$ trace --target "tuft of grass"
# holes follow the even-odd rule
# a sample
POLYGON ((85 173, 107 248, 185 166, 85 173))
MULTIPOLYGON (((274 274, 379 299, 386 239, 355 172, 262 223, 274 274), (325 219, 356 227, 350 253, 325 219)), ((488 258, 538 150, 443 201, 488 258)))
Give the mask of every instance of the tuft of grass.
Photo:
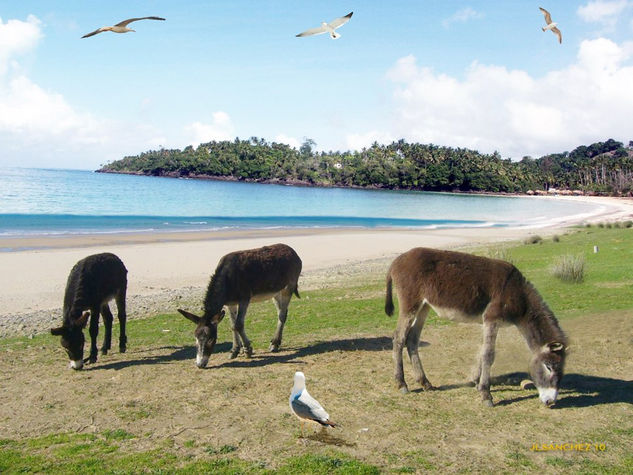
POLYGON ((556 261, 552 267, 551 272, 555 277, 565 282, 580 283, 584 281, 585 265, 585 258, 581 255, 563 255, 556 261))
POLYGON ((508 247, 495 246, 489 248, 485 254, 487 258, 488 257, 493 259, 502 260, 513 264, 513 261, 510 253, 508 247))
POLYGON ((559 235, 555 235, 552 237, 552 241, 555 242, 560 242, 560 237, 559 235))
POLYGON ((533 244, 542 243, 543 240, 541 236, 537 235, 533 235, 524 239, 523 243, 527 245, 528 244, 533 244))
POLYGON ((625 228, 631 228, 633 225, 633 221, 629 220, 622 222, 622 226, 625 228))

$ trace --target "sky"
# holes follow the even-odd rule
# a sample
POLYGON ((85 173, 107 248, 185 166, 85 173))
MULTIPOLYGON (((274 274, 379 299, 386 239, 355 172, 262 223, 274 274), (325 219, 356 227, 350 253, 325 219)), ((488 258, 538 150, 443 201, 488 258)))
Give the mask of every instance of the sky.
POLYGON ((0 0, 0 166, 94 169, 113 160, 157 148, 180 148, 214 140, 247 139, 254 136, 299 147, 306 138, 315 141, 317 150, 354 150, 403 138, 407 141, 475 149, 485 153, 499 152, 503 158, 537 157, 612 138, 626 143, 633 138, 633 0, 558 1, 538 2, 519 0, 467 1, 445 0, 291 0, 139 1, 55 0, 0 0), (334 41, 327 35, 299 38, 295 34, 354 11, 352 19, 337 31, 343 36, 334 41), (129 17, 162 16, 166 21, 138 21, 129 26, 137 31, 123 34, 106 32, 83 40, 81 36, 102 26, 112 25, 129 17), (546 24, 538 6, 548 9, 564 37, 561 45, 553 33, 540 30, 546 24))

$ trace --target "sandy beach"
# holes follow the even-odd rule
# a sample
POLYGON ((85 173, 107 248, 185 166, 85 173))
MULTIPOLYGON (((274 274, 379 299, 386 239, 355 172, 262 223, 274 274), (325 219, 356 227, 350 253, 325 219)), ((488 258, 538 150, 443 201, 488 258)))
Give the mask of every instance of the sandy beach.
POLYGON ((37 333, 61 322, 61 306, 68 272, 79 259, 98 252, 113 252, 123 260, 128 270, 128 312, 131 319, 159 312, 174 312, 176 304, 200 305, 209 278, 219 259, 228 252, 282 242, 292 246, 302 258, 304 266, 299 288, 316 288, 325 280, 345 276, 352 278, 372 270, 381 271, 397 255, 413 247, 457 248, 504 241, 519 240, 531 234, 545 235, 562 232, 567 227, 584 222, 616 221, 633 218, 633 200, 596 197, 537 197, 533 199, 571 199, 589 201, 598 205, 593 213, 572 217, 530 228, 463 228, 414 230, 392 229, 289 229, 219 232, 113 234, 10 238, 0 239, 0 248, 14 250, 0 253, 0 286, 3 290, 0 296, 0 336, 37 333))

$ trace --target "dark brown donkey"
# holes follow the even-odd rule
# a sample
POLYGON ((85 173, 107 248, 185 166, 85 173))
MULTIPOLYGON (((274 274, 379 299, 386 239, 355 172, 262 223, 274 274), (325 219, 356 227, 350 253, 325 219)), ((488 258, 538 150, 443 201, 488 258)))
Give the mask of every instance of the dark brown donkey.
POLYGON ((472 378, 485 403, 492 406, 492 398, 490 392, 490 370, 495 354, 495 341, 499 327, 504 324, 514 324, 523 335, 532 353, 532 357, 529 368, 532 379, 538 389, 541 401, 548 406, 555 403, 563 373, 567 340, 555 317, 536 290, 513 265, 504 261, 475 256, 463 253, 421 248, 414 248, 394 259, 387 275, 385 312, 389 315, 393 315, 392 282, 395 284, 399 302, 399 317, 393 341, 396 383, 403 393, 408 391, 403 372, 402 350, 405 343, 412 364, 416 380, 424 390, 434 389, 424 372, 418 351, 420 336, 429 309, 434 309, 438 315, 454 320, 483 323, 483 343, 472 378))
POLYGON ((102 354, 106 355, 111 346, 113 316, 107 304, 113 297, 116 301, 120 326, 119 350, 123 353, 126 349, 126 310, 125 306, 127 283, 127 271, 123 263, 115 254, 103 253, 89 256, 77 262, 70 272, 65 290, 62 327, 51 329, 51 334, 61 336, 61 343, 70 358, 70 367, 77 370, 81 369, 85 361, 92 363, 97 361, 97 340, 99 321, 99 314, 103 315, 105 330, 105 336, 102 348, 102 354), (82 332, 90 316, 90 329, 91 345, 90 356, 84 361, 83 356, 85 339, 82 332))
POLYGON ((287 317, 288 307, 293 293, 299 298, 298 280, 302 267, 301 259, 292 248, 284 244, 277 244, 256 249, 232 252, 222 257, 209 283, 204 302, 204 315, 200 317, 179 308, 181 314, 196 324, 195 334, 197 345, 196 365, 200 368, 205 368, 217 339, 217 326, 224 316, 223 306, 228 306, 231 315, 233 335, 233 345, 230 359, 235 358, 243 345, 247 357, 252 357, 252 348, 244 328, 245 317, 250 302, 273 298, 278 311, 278 321, 276 333, 271 342, 270 351, 277 351, 281 343, 284 325, 287 317))

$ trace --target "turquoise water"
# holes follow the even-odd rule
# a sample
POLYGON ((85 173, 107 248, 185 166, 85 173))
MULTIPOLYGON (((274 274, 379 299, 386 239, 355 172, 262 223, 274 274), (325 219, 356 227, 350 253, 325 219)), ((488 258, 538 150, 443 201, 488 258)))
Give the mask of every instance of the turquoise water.
POLYGON ((0 236, 156 231, 178 231, 251 228, 336 227, 460 227, 526 225, 541 223, 562 217, 586 213, 596 206, 584 203, 517 198, 400 191, 384 191, 331 188, 315 188, 235 182, 208 181, 93 173, 88 171, 8 168, 0 169, 0 236))

